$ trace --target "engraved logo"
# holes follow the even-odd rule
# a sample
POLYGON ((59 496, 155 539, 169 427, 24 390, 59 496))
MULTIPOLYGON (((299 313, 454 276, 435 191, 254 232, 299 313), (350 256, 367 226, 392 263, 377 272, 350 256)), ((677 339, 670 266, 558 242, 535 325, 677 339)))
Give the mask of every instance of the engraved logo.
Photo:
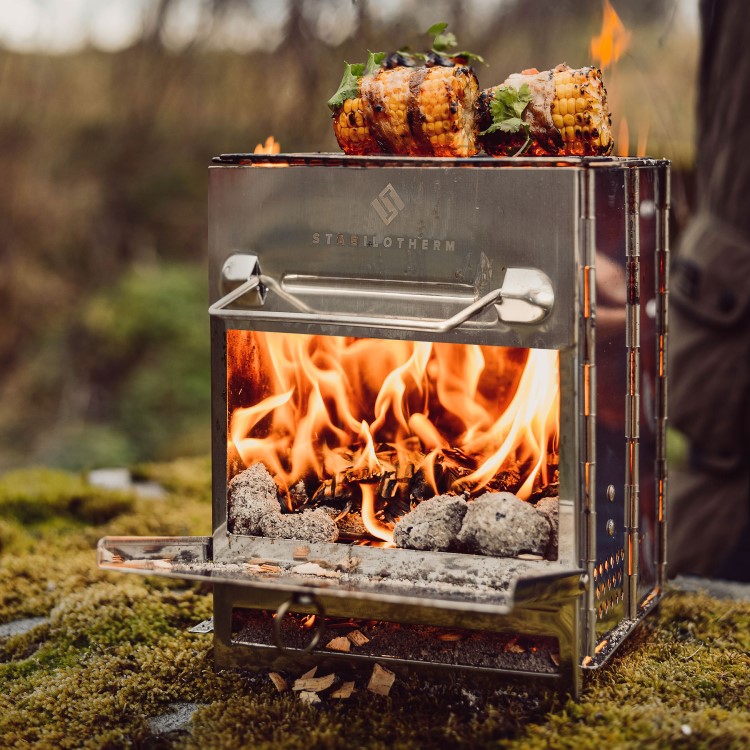
POLYGON ((396 217, 400 211, 406 206, 390 182, 371 203, 371 204, 387 227, 396 217))

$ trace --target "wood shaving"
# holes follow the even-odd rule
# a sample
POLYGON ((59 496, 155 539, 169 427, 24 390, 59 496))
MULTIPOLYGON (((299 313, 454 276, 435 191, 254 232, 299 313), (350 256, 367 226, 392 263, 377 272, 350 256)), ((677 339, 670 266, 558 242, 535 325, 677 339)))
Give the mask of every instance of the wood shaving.
POLYGON ((293 691, 301 691, 318 692, 326 690, 332 686, 336 679, 336 675, 332 673, 321 677, 303 677, 295 680, 293 687, 293 691))
POLYGON ((284 678, 279 674, 275 672, 270 672, 268 676, 276 688, 279 693, 284 692, 288 690, 288 684, 284 678))
POLYGON ((293 559, 298 560, 303 560, 307 558, 310 552, 310 548, 307 546, 300 546, 293 549, 293 559))
POLYGON ((353 693, 355 689, 355 681, 346 682, 341 685, 335 690, 330 693, 330 698, 341 699, 348 699, 353 693))
POLYGON ((294 567, 290 572, 302 575, 311 575, 329 578, 338 578, 342 575, 337 571, 325 569, 316 563, 308 562, 294 567))

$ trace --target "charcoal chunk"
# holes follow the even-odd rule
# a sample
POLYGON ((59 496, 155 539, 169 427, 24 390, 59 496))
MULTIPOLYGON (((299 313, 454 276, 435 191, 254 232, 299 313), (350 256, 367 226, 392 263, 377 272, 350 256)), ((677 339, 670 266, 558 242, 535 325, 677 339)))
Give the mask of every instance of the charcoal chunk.
POLYGON ((484 555, 507 557, 512 557, 521 553, 544 554, 550 537, 550 525, 544 516, 536 511, 533 506, 510 493, 486 493, 469 504, 458 538, 467 551, 484 555))
POLYGON ((424 550, 445 551, 456 548, 458 534, 468 507, 464 498, 451 495, 440 495, 424 501, 419 504, 396 523, 394 530, 394 542, 399 547, 424 550))
POLYGON ((559 552, 558 549, 559 527, 559 505, 557 497, 549 497, 541 499, 534 507, 536 511, 543 515, 549 524, 551 532, 550 537, 545 554, 545 558, 551 560, 557 560, 559 552))
POLYGON ((260 523, 261 533, 265 536, 272 538, 304 540, 310 542, 335 542, 338 537, 338 529, 334 521, 322 508, 312 510, 305 510, 301 513, 287 514, 276 513, 265 516, 260 523))
POLYGON ((261 462, 255 464, 234 477, 229 483, 228 492, 228 524, 230 532, 237 534, 254 535, 262 534, 261 525, 264 518, 270 515, 280 515, 280 507, 278 497, 278 489, 271 475, 261 462))

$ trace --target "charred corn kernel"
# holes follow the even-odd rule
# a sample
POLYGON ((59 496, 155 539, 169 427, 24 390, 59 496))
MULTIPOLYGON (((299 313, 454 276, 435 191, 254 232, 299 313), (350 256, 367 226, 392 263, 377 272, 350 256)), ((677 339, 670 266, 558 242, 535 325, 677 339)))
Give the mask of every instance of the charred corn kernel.
POLYGON ((463 66, 426 68, 398 67, 380 71, 375 75, 360 79, 359 97, 345 101, 339 116, 334 113, 334 131, 340 146, 348 154, 391 153, 409 155, 470 156, 477 153, 474 104, 477 96, 477 81, 470 68, 463 66), (351 139, 351 126, 362 126, 364 133, 356 142, 351 139))
POLYGON ((606 91, 603 84, 600 71, 595 68, 584 68, 576 70, 559 66, 554 71, 555 100, 553 104, 553 114, 556 107, 563 116, 562 123, 553 115, 553 122, 560 132, 564 143, 563 153, 578 154, 610 154, 613 144, 610 133, 611 119, 607 107, 606 91))

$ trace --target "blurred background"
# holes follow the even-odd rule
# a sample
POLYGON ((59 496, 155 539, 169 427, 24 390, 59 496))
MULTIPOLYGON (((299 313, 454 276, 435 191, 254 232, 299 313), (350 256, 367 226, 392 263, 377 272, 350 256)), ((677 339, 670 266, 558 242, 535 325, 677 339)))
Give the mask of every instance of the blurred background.
MULTIPOLYGON (((333 0, 3 0, 0 11, 0 470, 33 463, 81 469, 209 453, 209 345, 205 259, 207 165, 217 153, 248 151, 272 133, 285 151, 338 151, 325 101, 337 88, 345 61, 364 61, 367 49, 389 51, 406 45, 426 49, 431 40, 422 33, 434 22, 447 21, 461 48, 482 54, 488 65, 476 67, 482 87, 501 83, 507 75, 527 67, 548 68, 563 61, 576 66, 592 63, 591 40, 600 34, 605 8, 599 0, 443 0, 333 0)), ((619 153, 673 159, 673 240, 688 219, 692 191, 695 79, 699 48, 697 0, 615 0, 622 56, 604 70, 619 153)))

